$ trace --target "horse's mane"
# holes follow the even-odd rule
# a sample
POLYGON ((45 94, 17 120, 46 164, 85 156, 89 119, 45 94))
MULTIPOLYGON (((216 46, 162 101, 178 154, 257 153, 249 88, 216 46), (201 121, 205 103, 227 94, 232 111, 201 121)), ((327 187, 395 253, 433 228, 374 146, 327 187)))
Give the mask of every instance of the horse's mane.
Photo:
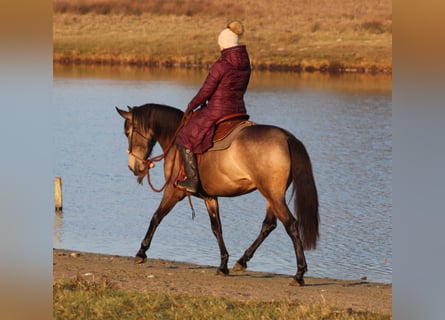
POLYGON ((132 108, 132 112, 133 114, 133 118, 139 129, 145 130, 150 128, 154 131, 157 136, 169 136, 173 135, 178 127, 181 120, 183 116, 183 112, 176 108, 170 106, 158 104, 151 103, 132 108))

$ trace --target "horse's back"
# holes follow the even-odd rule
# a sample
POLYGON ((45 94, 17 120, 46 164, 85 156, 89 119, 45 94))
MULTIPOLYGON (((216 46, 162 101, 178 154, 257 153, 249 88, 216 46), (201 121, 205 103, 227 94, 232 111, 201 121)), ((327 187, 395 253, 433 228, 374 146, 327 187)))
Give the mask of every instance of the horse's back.
POLYGON ((242 131, 235 140, 235 144, 238 144, 240 148, 247 148, 253 152, 260 149, 267 148, 287 148, 288 133, 284 130, 278 127, 269 125, 256 125, 249 127, 242 131))
POLYGON ((254 125, 242 129, 229 148, 224 150, 207 152, 201 156, 201 162, 199 167, 201 182, 207 193, 216 195, 217 194, 226 196, 243 194, 258 188, 267 179, 276 181, 281 186, 280 189, 286 187, 290 171, 290 161, 288 141, 288 133, 278 127, 265 125, 254 125))

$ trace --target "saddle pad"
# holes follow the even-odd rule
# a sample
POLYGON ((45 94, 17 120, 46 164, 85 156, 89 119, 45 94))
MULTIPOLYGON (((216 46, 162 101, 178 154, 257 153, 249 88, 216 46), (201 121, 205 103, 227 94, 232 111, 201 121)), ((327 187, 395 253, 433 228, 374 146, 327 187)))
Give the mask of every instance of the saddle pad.
POLYGON ((230 146, 233 140, 237 135, 244 127, 249 126, 255 125, 255 123, 251 121, 246 120, 240 122, 230 131, 225 135, 217 139, 216 134, 213 141, 213 146, 209 149, 206 151, 214 151, 226 149, 230 146))
POLYGON ((249 115, 245 114, 231 114, 229 115, 221 118, 217 121, 216 122, 216 127, 215 132, 213 136, 213 142, 218 141, 223 139, 228 135, 229 135, 232 130, 234 130, 237 125, 249 119, 249 115))

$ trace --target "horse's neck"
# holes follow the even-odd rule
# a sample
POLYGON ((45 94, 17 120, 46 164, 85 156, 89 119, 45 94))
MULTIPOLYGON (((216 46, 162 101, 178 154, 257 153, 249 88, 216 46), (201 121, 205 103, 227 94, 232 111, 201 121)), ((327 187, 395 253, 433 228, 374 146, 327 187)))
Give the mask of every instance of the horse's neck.
MULTIPOLYGON (((172 129, 167 130, 163 129, 164 132, 154 132, 155 134, 156 139, 164 153, 168 152, 174 145, 178 129, 180 125, 178 122, 177 126, 173 125, 177 129, 171 130, 172 129)), ((163 126, 163 124, 158 122, 161 121, 158 119, 155 127, 159 128, 163 126)))
POLYGON ((159 139, 158 137, 158 142, 164 154, 165 153, 167 152, 174 147, 174 137, 160 137, 159 139))
POLYGON ((175 132, 173 132, 166 134, 161 134, 158 132, 155 133, 156 137, 156 139, 164 153, 169 151, 172 147, 174 147, 176 137, 177 133, 178 130, 176 128, 175 132))

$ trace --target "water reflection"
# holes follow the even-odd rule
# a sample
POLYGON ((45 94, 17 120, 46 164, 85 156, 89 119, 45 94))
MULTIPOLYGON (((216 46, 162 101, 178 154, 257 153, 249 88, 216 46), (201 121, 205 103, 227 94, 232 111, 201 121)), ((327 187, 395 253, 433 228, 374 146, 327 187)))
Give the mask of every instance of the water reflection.
POLYGON ((60 245, 62 236, 63 218, 63 211, 59 210, 55 212, 53 223, 53 242, 55 247, 57 247, 60 245))
MULTIPOLYGON (((275 88, 279 90, 294 90, 297 88, 310 88, 319 90, 332 91, 349 94, 360 92, 363 94, 376 94, 391 95, 392 91, 392 76, 387 74, 346 74, 310 73, 253 71, 248 90, 260 91, 265 89, 268 90, 275 88)), ((81 66, 54 64, 54 77, 73 77, 127 80, 166 81, 173 81, 188 84, 201 84, 207 74, 207 70, 198 69, 170 68, 147 68, 124 66, 81 66)))

